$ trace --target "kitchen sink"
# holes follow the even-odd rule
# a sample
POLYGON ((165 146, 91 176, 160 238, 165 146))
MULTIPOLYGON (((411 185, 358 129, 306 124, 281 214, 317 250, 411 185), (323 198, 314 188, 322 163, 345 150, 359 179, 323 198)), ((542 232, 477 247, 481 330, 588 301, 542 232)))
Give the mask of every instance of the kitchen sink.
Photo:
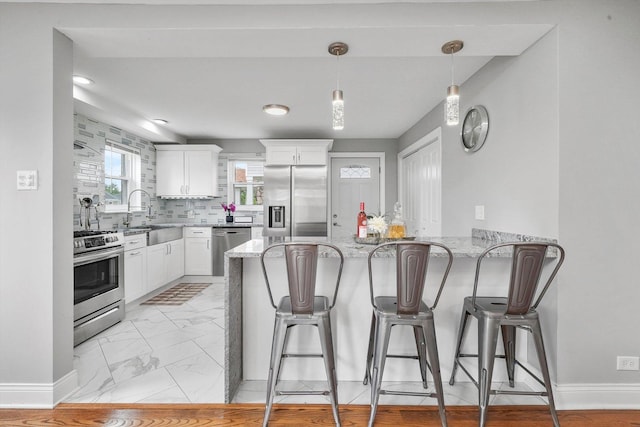
POLYGON ((161 225, 147 225, 143 226, 129 227, 128 230, 147 231, 147 244, 150 246, 180 239, 183 237, 183 229, 181 226, 161 225))
POLYGON ((131 230, 145 230, 145 231, 161 229, 170 228, 181 228, 173 225, 142 225, 140 226, 129 227, 126 229, 131 230))

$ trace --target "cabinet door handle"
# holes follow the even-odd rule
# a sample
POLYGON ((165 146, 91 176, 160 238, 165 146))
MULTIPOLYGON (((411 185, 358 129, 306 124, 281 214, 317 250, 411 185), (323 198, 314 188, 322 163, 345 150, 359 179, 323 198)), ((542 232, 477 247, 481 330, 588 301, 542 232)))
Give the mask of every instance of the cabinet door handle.
POLYGON ((207 243, 207 249, 210 249, 210 241, 208 238, 207 243))
POLYGON ((139 251, 135 251, 137 252, 133 252, 129 253, 129 256, 133 256, 138 255, 142 252, 139 251))
POLYGON ((129 241, 128 244, 137 244, 141 241, 137 240, 135 241, 129 241))

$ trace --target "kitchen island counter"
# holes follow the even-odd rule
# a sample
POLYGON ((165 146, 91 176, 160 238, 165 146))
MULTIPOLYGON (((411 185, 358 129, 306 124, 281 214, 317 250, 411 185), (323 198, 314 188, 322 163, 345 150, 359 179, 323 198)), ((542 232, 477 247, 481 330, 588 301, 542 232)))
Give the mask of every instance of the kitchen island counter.
MULTIPOLYGON (((448 247, 456 258, 476 258, 487 248, 496 243, 495 241, 490 241, 477 238, 465 237, 442 237, 438 238, 420 238, 413 240, 418 242, 423 241, 429 241, 443 244, 448 247)), ((355 243, 353 239, 334 239, 326 242, 332 244, 340 249, 345 258, 367 258, 370 252, 376 245, 355 243)), ((227 256, 234 258, 245 258, 260 257, 263 249, 276 242, 267 238, 262 239, 254 239, 227 252, 227 256)), ((388 251, 377 254, 378 257, 396 257, 393 252, 388 251)), ((330 257, 337 256, 335 253, 321 251, 318 257, 330 257)), ((438 248, 434 248, 434 256, 438 257, 445 256, 445 252, 438 248)), ((493 257, 502 257, 509 256, 509 251, 498 251, 493 257)), ((321 243, 323 240, 313 240, 321 243)))
MULTIPOLYGON (((254 239, 226 252, 225 257, 225 324, 226 328, 225 363, 225 402, 230 403, 242 380, 263 380, 267 378, 274 312, 270 304, 259 258, 265 246, 275 242, 264 239, 254 239)), ((330 241, 342 251, 345 259, 340 288, 332 315, 337 362, 338 381, 361 381, 364 375, 366 353, 371 315, 368 278, 367 257, 374 245, 357 244, 351 239, 335 239, 330 241)), ((430 239, 450 247, 454 257, 452 268, 438 305, 434 311, 442 375, 445 379, 450 375, 455 339, 463 297, 471 294, 477 258, 487 248, 502 241, 531 241, 552 240, 514 234, 497 233, 474 229, 471 237, 443 237, 430 239)), ((281 379, 325 380, 321 359, 294 358, 287 360, 281 379)), ((493 283, 482 289, 489 290, 496 287, 495 282, 505 284, 510 270, 509 253, 501 252, 483 264, 483 272, 493 283)), ((402 381, 418 381, 420 376, 416 360, 394 359, 385 369, 385 380, 402 381)), ((395 251, 385 251, 377 262, 383 267, 373 275, 385 294, 391 294, 395 281, 395 251)), ((396 354, 415 354, 415 344, 412 330, 399 328, 392 337, 390 346, 396 354)), ((290 351, 318 352, 317 333, 313 330, 307 330, 291 337, 289 344, 290 351)), ((335 283, 335 268, 339 260, 329 253, 320 253, 318 264, 318 284, 335 283)), ((430 264, 430 275, 440 277, 446 266, 445 252, 434 247, 434 258, 430 264)), ((424 299, 431 304, 438 286, 428 280, 424 299)), ((281 270, 274 270, 274 277, 270 276, 270 283, 286 283, 286 274, 281 270)), ((518 354, 526 353, 526 340, 520 340, 518 354)), ((495 380, 502 381, 501 373, 496 371, 495 380)), ((279 300, 278 292, 274 292, 274 300, 279 300)))

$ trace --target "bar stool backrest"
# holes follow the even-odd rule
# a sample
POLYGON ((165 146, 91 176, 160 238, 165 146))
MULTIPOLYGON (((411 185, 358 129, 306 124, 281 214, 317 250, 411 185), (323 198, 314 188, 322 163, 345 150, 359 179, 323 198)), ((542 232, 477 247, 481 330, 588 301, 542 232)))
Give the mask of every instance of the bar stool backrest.
POLYGON ((316 245, 306 245, 293 245, 285 246, 285 252, 288 280, 288 284, 291 300, 292 314, 313 314, 316 283, 317 260, 318 248, 316 245))
POLYGON ((506 313, 512 315, 522 315, 536 308, 551 283, 564 260, 564 249, 555 243, 539 242, 519 242, 517 243, 506 243, 495 245, 487 249, 479 257, 476 272, 476 281, 474 287, 474 304, 477 289, 478 277, 481 261, 491 252, 499 248, 512 247, 513 252, 506 313), (549 247, 557 248, 560 254, 560 258, 542 290, 535 303, 533 303, 543 270, 545 258, 549 247))
POLYGON ((426 245, 415 245, 396 245, 396 271, 397 277, 396 281, 397 291, 397 310, 398 314, 417 314, 421 303, 425 284, 425 278, 429 260, 430 246, 426 245))
POLYGON ((330 244, 289 242, 272 245, 263 251, 261 258, 262 267, 272 306, 276 308, 264 260, 267 252, 279 247, 283 247, 287 273, 288 287, 292 310, 292 314, 313 314, 316 291, 316 281, 318 257, 318 247, 325 247, 336 252, 340 260, 334 294, 330 309, 334 305, 338 290, 344 260, 343 255, 338 248, 330 244))
POLYGON ((371 263, 371 259, 377 251, 389 247, 395 247, 396 253, 396 270, 397 314, 408 315, 414 315, 418 313, 421 305, 432 246, 438 246, 444 248, 449 257, 449 263, 444 275, 441 285, 432 309, 437 305, 438 300, 452 263, 452 256, 450 250, 443 245, 430 242, 395 242, 383 243, 372 250, 369 256, 369 269, 372 303, 375 307, 374 299, 373 282, 371 263))

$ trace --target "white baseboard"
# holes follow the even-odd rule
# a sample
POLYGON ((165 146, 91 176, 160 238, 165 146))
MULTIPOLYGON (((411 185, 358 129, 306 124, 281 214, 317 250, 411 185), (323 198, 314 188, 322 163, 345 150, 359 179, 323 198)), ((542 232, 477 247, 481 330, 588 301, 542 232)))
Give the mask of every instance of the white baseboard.
POLYGON ((557 409, 640 409, 640 384, 565 384, 554 387, 554 396, 557 409))
POLYGON ((54 383, 47 384, 19 383, 0 383, 0 408, 28 408, 49 409, 54 407, 78 388, 78 376, 76 371, 73 370, 54 383))
MULTIPOLYGON (((590 384, 586 383, 576 384, 557 384, 553 384, 554 401, 558 410, 583 410, 606 409, 640 409, 640 384, 626 384, 606 383, 590 384)), ((544 388, 526 373, 522 378, 523 382, 533 389, 538 390, 544 390, 544 388)), ((525 366, 541 378, 540 372, 533 366, 526 364, 525 366)))

